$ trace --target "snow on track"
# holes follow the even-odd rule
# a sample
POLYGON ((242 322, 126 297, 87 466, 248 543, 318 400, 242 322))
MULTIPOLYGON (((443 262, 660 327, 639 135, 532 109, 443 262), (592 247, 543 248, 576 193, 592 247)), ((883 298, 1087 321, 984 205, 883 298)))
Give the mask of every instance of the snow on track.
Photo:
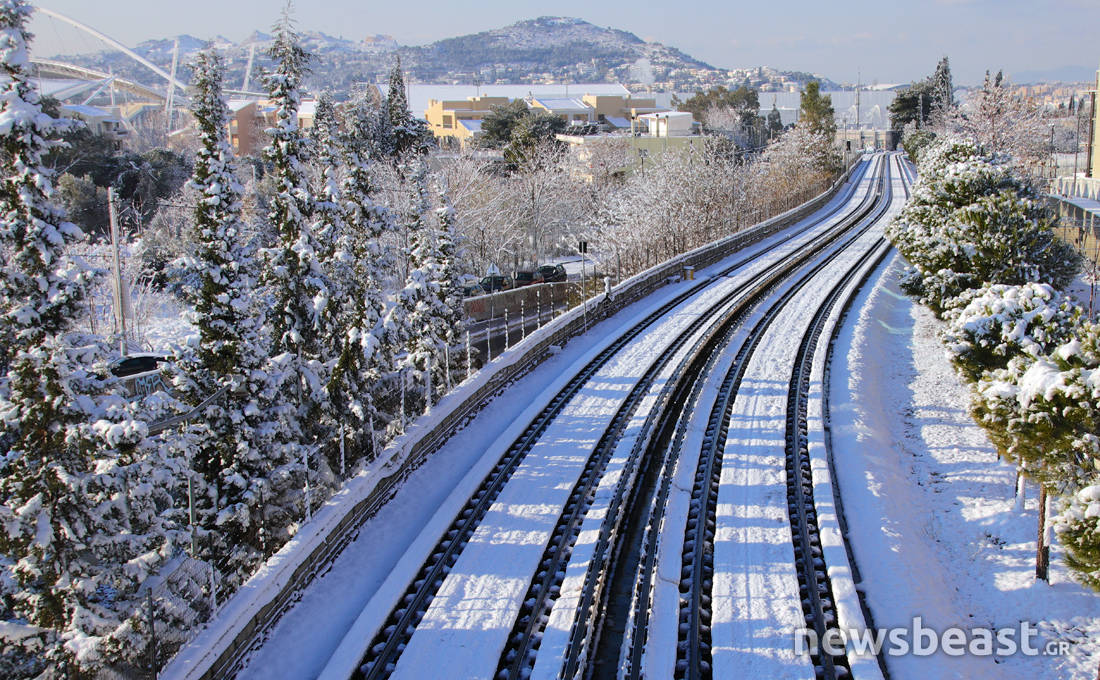
POLYGON ((785 472, 785 423, 787 412, 787 387, 801 339, 824 290, 828 290, 881 238, 884 221, 880 220, 794 296, 774 320, 751 359, 733 405, 723 459, 716 517, 712 598, 712 658, 715 677, 813 678, 814 672, 807 655, 795 651, 793 632, 804 627, 787 507, 785 472))
MULTIPOLYGON (((344 677, 357 663, 363 640, 370 640, 465 499, 516 435, 567 379, 624 329, 685 288, 683 283, 670 287, 594 328, 583 342, 575 339, 563 352, 520 381, 492 408, 488 409, 414 474, 376 520, 369 522, 328 573, 302 593, 302 601, 272 631, 264 648, 255 653, 240 677, 271 677, 271 673, 316 676, 328 662, 330 677, 344 677), (470 470, 457 485, 453 481, 466 469, 470 470)), ((630 361, 617 361, 615 370, 603 374, 575 405, 573 423, 562 424, 556 446, 543 445, 537 455, 542 465, 527 468, 515 489, 536 483, 542 495, 517 491, 499 497, 484 532, 474 534, 471 557, 458 561, 437 597, 439 609, 427 613, 420 627, 471 650, 467 656, 472 668, 479 659, 491 657, 494 664, 504 640, 490 642, 474 631, 465 642, 455 626, 471 626, 470 631, 502 629, 506 635, 516 606, 514 592, 522 594, 534 570, 526 561, 537 560, 547 529, 560 510, 558 497, 566 495, 584 450, 599 438, 597 422, 606 420, 649 352, 672 338, 688 317, 745 278, 755 276, 770 262, 799 248, 840 219, 835 216, 794 239, 789 235, 813 217, 700 273, 701 277, 712 276, 733 260, 776 243, 784 244, 766 258, 750 263, 668 315, 664 323, 638 340, 650 350, 628 349, 630 361), (444 609, 443 602, 452 602, 456 607, 444 609)), ((869 179, 864 175, 853 190, 830 202, 830 208, 857 201, 868 191, 869 179)), ((439 648, 427 645, 424 659, 438 672, 439 648)), ((415 635, 409 646, 421 646, 415 635)))

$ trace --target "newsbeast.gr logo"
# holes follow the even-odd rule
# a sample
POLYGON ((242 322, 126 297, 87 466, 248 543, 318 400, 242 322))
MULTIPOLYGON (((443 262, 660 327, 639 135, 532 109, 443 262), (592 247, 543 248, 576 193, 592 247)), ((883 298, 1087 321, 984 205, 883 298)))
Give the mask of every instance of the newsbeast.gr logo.
POLYGON ((866 629, 827 628, 819 640, 815 630, 802 628, 794 631, 794 649, 797 654, 817 654, 821 651, 832 656, 847 654, 901 656, 929 656, 939 652, 948 656, 1009 656, 1020 654, 1027 656, 1044 656, 1064 655, 1068 653, 1069 641, 1056 640, 1040 643, 1038 627, 1024 620, 1014 627, 992 628, 972 628, 950 627, 940 631, 923 625, 922 617, 914 617, 909 627, 866 629))

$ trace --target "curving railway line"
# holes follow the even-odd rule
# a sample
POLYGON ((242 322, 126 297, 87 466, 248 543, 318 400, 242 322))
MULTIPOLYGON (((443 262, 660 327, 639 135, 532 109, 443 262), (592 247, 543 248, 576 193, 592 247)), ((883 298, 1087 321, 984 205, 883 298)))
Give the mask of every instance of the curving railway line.
MULTIPOLYGON (((730 616, 724 594, 714 587, 729 565, 717 560, 724 519, 720 514, 728 473, 723 463, 737 443, 730 433, 743 392, 755 390, 754 373, 775 368, 756 366, 779 332, 798 339, 784 370, 785 428, 779 440, 786 461, 789 571, 797 576, 792 605, 806 626, 818 630, 835 620, 827 571, 821 561, 809 461, 805 459, 808 389, 818 340, 835 312, 887 251, 880 234, 884 219, 897 205, 906 176, 896 156, 875 156, 854 174, 846 198, 767 243, 762 251, 732 263, 666 302, 630 327, 580 368, 517 437, 493 445, 501 451, 496 463, 428 550, 403 562, 363 612, 320 677, 333 679, 447 677, 520 678, 659 677, 710 678, 731 652, 716 619, 730 616)), ((847 678, 851 668, 846 658, 805 657, 791 661, 805 666, 806 677, 847 678)))

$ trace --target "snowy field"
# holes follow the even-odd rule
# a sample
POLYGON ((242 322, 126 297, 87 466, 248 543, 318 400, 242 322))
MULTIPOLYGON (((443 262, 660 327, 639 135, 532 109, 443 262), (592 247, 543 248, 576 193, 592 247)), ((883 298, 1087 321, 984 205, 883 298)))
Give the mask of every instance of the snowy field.
POLYGON ((1051 639, 1069 642, 1069 655, 953 656, 888 656, 886 663, 893 680, 937 678, 1095 679, 1100 648, 1100 597, 1070 580, 1057 545, 1051 548, 1050 584, 1034 580, 1038 490, 1030 486, 1024 509, 1014 509, 1014 468, 997 460, 995 449, 967 413, 968 391, 953 370, 937 335, 942 325, 930 312, 902 295, 896 283, 903 262, 894 256, 876 285, 865 289, 837 342, 831 400, 834 452, 851 539, 876 628, 907 626, 919 615, 925 627, 941 630, 955 625, 964 629, 1014 627, 1028 621, 1038 629, 1038 649, 1051 639), (846 356, 849 370, 839 368, 846 356))

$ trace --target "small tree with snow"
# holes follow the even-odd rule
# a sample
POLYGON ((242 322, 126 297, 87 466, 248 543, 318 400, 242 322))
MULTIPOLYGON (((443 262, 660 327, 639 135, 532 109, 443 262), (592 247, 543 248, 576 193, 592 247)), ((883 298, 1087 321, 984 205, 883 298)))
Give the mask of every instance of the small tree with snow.
POLYGON ((999 158, 982 155, 977 146, 969 142, 945 141, 926 150, 920 166, 921 176, 908 203, 886 232, 914 269, 903 282, 904 288, 941 315, 952 298, 986 283, 1021 284, 1032 281, 1049 283, 1056 288, 1065 287, 1078 267, 1078 258, 1072 247, 1056 238, 1052 228, 1057 218, 1050 214, 1036 188, 1015 176, 999 158))
POLYGON ((1068 497, 1062 510, 1054 520, 1054 528, 1059 540, 1066 550, 1066 561, 1079 581, 1096 591, 1100 591, 1100 476, 1095 476, 1090 479, 1088 484, 1068 497))
POLYGON ((1034 359, 1045 355, 1070 338, 1080 322, 1082 311, 1066 296, 1057 292, 1048 284, 1029 283, 1017 286, 995 284, 962 294, 943 315, 950 322, 944 332, 944 339, 956 367, 968 381, 975 382, 989 371, 1004 367, 1015 357, 1025 355, 1034 359))

